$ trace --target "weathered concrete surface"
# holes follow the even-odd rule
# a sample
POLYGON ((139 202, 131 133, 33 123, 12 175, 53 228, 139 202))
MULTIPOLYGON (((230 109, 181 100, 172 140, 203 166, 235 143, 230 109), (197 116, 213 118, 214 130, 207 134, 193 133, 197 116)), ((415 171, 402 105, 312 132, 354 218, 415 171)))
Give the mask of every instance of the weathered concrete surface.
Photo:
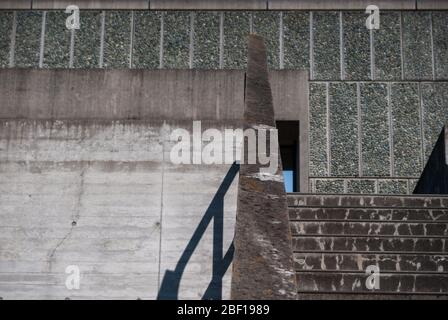
POLYGON ((202 130, 214 128, 221 132, 226 128, 241 128, 242 124, 231 111, 238 106, 243 107, 244 73, 199 73, 185 71, 151 72, 116 71, 24 70, 0 70, 2 102, 0 128, 0 280, 0 297, 5 299, 80 298, 160 299, 183 298, 229 299, 230 295, 230 268, 234 228, 238 171, 231 165, 208 165, 172 164, 169 152, 176 141, 169 141, 171 130, 182 128, 192 133, 192 119, 202 119, 202 130), (78 265, 81 273, 80 290, 67 290, 65 268, 70 265, 78 265))
MULTIPOLYGON (((291 245, 291 234, 289 228, 285 191, 282 177, 281 160, 274 173, 267 173, 263 179, 260 171, 261 165, 258 158, 256 164, 241 163, 238 192, 237 215, 235 234, 235 256, 233 264, 231 295, 232 299, 296 299, 296 288, 291 245)), ((246 80, 246 106, 244 114, 244 129, 255 129, 258 137, 260 128, 275 128, 274 112, 272 102, 272 96, 268 77, 266 55, 266 48, 261 37, 250 35, 249 40, 248 68, 246 80)), ((243 159, 247 159, 246 155, 250 153, 245 143, 243 159)), ((276 150, 271 149, 270 153, 279 157, 278 146, 276 150)), ((269 141, 276 138, 267 135, 269 141)))
MULTIPOLYGON (((275 119, 280 120, 291 121, 303 119, 308 119, 308 98, 309 86, 308 82, 309 76, 307 71, 303 70, 278 70, 274 71, 269 71, 269 82, 271 86, 274 108, 275 119)), ((303 123, 305 127, 303 129, 307 131, 307 124, 303 123)))
POLYGON ((2 99, 2 107, 0 111, 0 118, 59 119, 116 119, 187 120, 200 119, 204 120, 229 119, 241 119, 243 115, 234 112, 244 104, 244 72, 175 70, 46 70, 2 69, 0 73, 0 95, 2 99))
POLYGON ((431 154, 419 179, 413 192, 415 194, 448 194, 448 131, 447 126, 444 126, 434 147, 431 154))
POLYGON ((155 10, 223 10, 265 10, 267 5, 265 0, 228 0, 224 1, 218 0, 150 0, 150 9, 155 10))
POLYGON ((33 9, 64 9, 70 5, 77 5, 81 9, 137 9, 135 10, 144 9, 149 9, 149 0, 84 0, 33 0, 32 5, 33 9))
POLYGON ((417 9, 422 10, 444 10, 448 9, 448 1, 446 0, 417 0, 417 9))
POLYGON ((299 121, 299 148, 298 153, 299 161, 299 180, 300 192, 309 192, 309 99, 309 95, 308 72, 302 71, 299 72, 291 70, 283 70, 278 72, 274 71, 269 72, 269 79, 272 93, 275 117, 276 120, 295 121, 299 121))
POLYGON ((373 208, 380 207, 395 208, 420 207, 437 209, 446 208, 448 207, 448 197, 442 196, 428 196, 408 195, 399 196, 349 195, 343 196, 331 194, 304 194, 292 193, 288 198, 288 206, 293 207, 301 207, 305 206, 316 207, 332 207, 337 206, 355 208, 373 208))
MULTIPOLYGON (((174 142, 169 140, 169 134, 173 128, 183 128, 191 132, 191 122, 135 121, 87 121, 1 120, 0 125, 0 296, 4 299, 79 299, 148 299, 177 297, 185 299, 214 298, 230 298, 230 275, 227 269, 231 259, 217 258, 221 253, 223 257, 232 243, 236 208, 237 172, 226 181, 226 189, 220 188, 231 165, 173 165, 168 155, 174 142), (80 290, 68 290, 65 286, 66 277, 65 270, 68 265, 77 265, 81 273, 80 290), (173 275, 167 285, 161 290, 166 274, 173 275), (194 232, 201 224, 203 231, 194 232)), ((211 123, 207 126, 222 130, 235 124, 211 123)))
MULTIPOLYGON (((2 69, 0 73, 1 118, 0 135, 0 270, 1 281, 0 296, 6 299, 29 298, 121 298, 125 299, 148 298, 230 298, 230 280, 228 270, 232 255, 231 243, 233 239, 238 173, 232 165, 174 165, 169 160, 169 150, 174 142, 168 142, 169 130, 182 127, 191 132, 193 119, 202 120, 203 129, 214 128, 221 132, 226 128, 242 128, 244 104, 244 73, 240 71, 213 71, 165 70, 161 71, 121 70, 38 70, 2 69), (81 289, 69 291, 65 286, 65 268, 70 264, 79 265, 81 273, 81 289)), ((296 108, 296 102, 282 99, 286 108, 296 108)), ((279 71, 278 81, 285 81, 279 71)))
MULTIPOLYGON (((349 1, 341 0, 260 0, 249 0, 245 1, 239 0, 222 1, 218 0, 150 0, 95 0, 93 1, 87 0, 0 0, 0 9, 65 9, 68 5, 73 4, 77 5, 81 9, 130 9, 140 10, 144 9, 159 10, 271 10, 361 10, 366 8, 372 2, 361 0, 353 0, 349 1)), ((446 10, 448 7, 448 2, 444 0, 377 0, 374 4, 385 10, 446 10)))
MULTIPOLYGON (((0 69, 0 95, 2 99, 2 108, 0 108, 0 118, 59 119, 141 119, 162 120, 166 119, 177 120, 198 119, 207 120, 237 120, 243 118, 244 104, 244 72, 235 70, 215 70, 211 71, 191 70, 62 70, 0 69)), ((270 75, 275 89, 273 95, 277 106, 275 111, 278 119, 298 120, 303 119, 302 123, 305 127, 308 122, 307 71, 271 71, 270 75), (290 88, 294 92, 287 92, 290 88)))
POLYGON ((31 9, 31 0, 1 0, 0 3, 0 9, 31 9))
POLYGON ((377 0, 373 2, 368 0, 296 0, 268 0, 268 8, 272 10, 351 10, 365 10, 368 5, 373 4, 378 6, 382 10, 412 10, 416 9, 415 2, 414 0, 377 0))
POLYGON ((421 298, 448 299, 448 252, 445 243, 448 232, 448 212, 446 204, 447 198, 423 196, 374 196, 370 197, 337 195, 327 196, 292 194, 288 195, 289 205, 289 215, 293 239, 294 258, 298 285, 299 299, 349 299, 357 296, 357 299, 416 299, 421 298), (368 276, 365 272, 369 266, 379 267, 378 287, 373 290, 366 285, 368 276))

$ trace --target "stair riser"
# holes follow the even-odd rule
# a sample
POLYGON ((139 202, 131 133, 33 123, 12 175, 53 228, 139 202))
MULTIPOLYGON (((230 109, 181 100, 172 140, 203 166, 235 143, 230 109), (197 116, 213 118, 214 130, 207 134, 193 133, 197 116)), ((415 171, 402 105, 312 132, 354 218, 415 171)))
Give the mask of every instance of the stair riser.
POLYGON ((425 238, 417 239, 410 239, 396 238, 392 239, 384 238, 372 238, 336 237, 293 237, 293 250, 297 252, 310 251, 319 252, 326 251, 370 252, 395 252, 402 253, 406 252, 413 253, 439 253, 443 254, 447 252, 446 245, 446 239, 429 239, 425 238))
POLYGON ((405 294, 389 293, 366 293, 362 294, 358 293, 353 294, 349 293, 346 294, 342 293, 298 293, 298 300, 329 300, 327 299, 336 300, 448 300, 448 295, 415 294, 409 295, 405 294))
POLYGON ((343 235, 347 236, 352 235, 377 236, 375 235, 388 236, 437 236, 444 237, 448 236, 448 223, 427 224, 423 223, 391 223, 383 222, 379 223, 353 222, 291 222, 291 230, 293 235, 343 235))
POLYGON ((378 255, 370 254, 335 254, 327 253, 323 254, 305 253, 295 253, 294 256, 296 270, 305 271, 343 271, 364 272, 368 266, 374 265, 379 267, 380 271, 385 272, 444 272, 448 273, 448 255, 442 255, 438 256, 434 255, 404 255, 382 254, 378 255))

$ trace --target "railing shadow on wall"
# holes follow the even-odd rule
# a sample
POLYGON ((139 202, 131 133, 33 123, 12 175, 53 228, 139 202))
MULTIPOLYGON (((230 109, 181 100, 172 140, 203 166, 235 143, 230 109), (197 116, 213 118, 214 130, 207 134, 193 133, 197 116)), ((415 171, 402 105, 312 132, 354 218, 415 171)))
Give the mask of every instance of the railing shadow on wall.
POLYGON ((413 194, 448 194, 448 156, 447 152, 448 134, 447 126, 444 126, 435 145, 421 176, 414 190, 413 194))
POLYGON ((223 257, 223 244, 224 234, 223 230, 224 222, 224 197, 238 172, 239 172, 239 164, 233 163, 214 196, 210 204, 179 259, 174 270, 167 270, 164 276, 159 290, 157 299, 165 300, 178 299, 180 282, 184 271, 193 253, 206 231, 211 221, 213 220, 213 249, 212 278, 202 297, 203 300, 218 300, 222 299, 222 280, 229 266, 233 259, 234 248, 233 241, 223 257))

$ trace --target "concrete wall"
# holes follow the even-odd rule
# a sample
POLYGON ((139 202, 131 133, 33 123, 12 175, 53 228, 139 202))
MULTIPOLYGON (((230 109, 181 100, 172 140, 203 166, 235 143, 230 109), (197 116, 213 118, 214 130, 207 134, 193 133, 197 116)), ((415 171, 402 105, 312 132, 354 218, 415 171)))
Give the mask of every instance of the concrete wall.
MULTIPOLYGON (((205 166, 173 165, 169 160, 170 143, 168 135, 172 128, 184 127, 191 131, 191 124, 129 121, 122 122, 19 120, 1 120, 0 127, 0 295, 3 299, 62 299, 66 298, 103 299, 156 299, 166 274, 170 275, 159 298, 202 298, 211 283, 213 289, 207 293, 207 298, 229 297, 229 275, 214 277, 216 264, 227 268, 230 260, 225 263, 214 259, 219 251, 226 253, 232 241, 236 199, 236 178, 232 180, 228 189, 222 196, 222 203, 214 198, 230 166, 205 166), (65 287, 66 276, 65 270, 68 265, 79 266, 81 273, 80 290, 70 290, 65 287), (203 232, 194 233, 202 221, 205 226, 203 232), (215 229, 213 217, 221 221, 215 229), (222 243, 213 239, 220 236, 222 243), (188 260, 182 256, 191 255, 188 260)), ((223 127, 222 123, 212 127, 223 127)))
MULTIPOLYGON (((192 133, 192 120, 201 120, 202 129, 215 128, 221 133, 227 128, 241 128, 244 108, 244 71, 152 70, 53 70, 1 69, 0 74, 0 289, 0 297, 7 299, 121 298, 126 299, 184 298, 199 299, 229 298, 230 280, 229 275, 236 206, 238 167, 230 165, 175 165, 170 160, 170 150, 177 141, 170 141, 170 132, 181 127, 192 133), (77 265, 82 273, 80 290, 68 290, 65 286, 66 277, 65 270, 68 265, 77 265)), ((276 71, 270 75, 275 87, 274 97, 279 118, 300 118, 307 109, 306 72, 290 71, 276 71), (293 80, 295 90, 293 95, 283 90, 292 87, 281 83, 293 80)), ((231 152, 239 152, 239 145, 230 146, 231 152)))
MULTIPOLYGON (((99 1, 95 0, 29 0, 2 0, 0 3, 0 8, 15 9, 33 8, 34 9, 62 9, 71 4, 77 5, 82 9, 147 9, 158 10, 162 9, 177 10, 342 10, 346 10, 365 9, 370 3, 369 1, 359 0, 348 1, 342 0, 262 0, 246 0, 242 1, 234 0, 225 1, 215 0, 103 0, 99 1)), ((374 3, 382 9, 387 10, 393 9, 398 10, 414 10, 418 9, 422 10, 447 9, 448 2, 444 0, 378 0, 374 3)))
MULTIPOLYGON (((381 10, 379 30, 368 30, 365 25, 367 16, 364 9, 338 11, 337 4, 346 5, 355 1, 279 1, 272 1, 282 10, 230 10, 226 11, 170 10, 81 10, 81 29, 71 33, 64 28, 67 15, 61 10, 0 10, 0 24, 5 32, 0 34, 0 67, 6 68, 145 69, 211 69, 216 70, 245 69, 247 35, 251 32, 264 36, 268 51, 268 65, 270 69, 308 70, 310 108, 308 137, 310 148, 309 162, 310 182, 309 189, 318 193, 360 193, 403 194, 412 192, 444 123, 448 120, 448 79, 447 30, 448 11, 439 10, 447 1, 387 1, 387 5, 397 5, 396 10, 381 10), (407 10, 407 4, 415 5, 432 10, 407 10), (300 10, 289 10, 294 6, 303 6, 308 3, 312 8, 300 10)), ((288 88, 287 93, 293 94, 295 88, 288 88)))
MULTIPOLYGON (((244 71, 234 70, 219 70, 213 71, 197 70, 59 70, 0 69, 0 95, 2 103, 0 110, 0 118, 7 119, 25 118, 30 119, 110 119, 193 120, 239 120, 243 119, 244 103, 244 71)), ((292 120, 307 119, 308 101, 307 71, 277 71, 270 72, 276 116, 276 120, 292 120)), ((306 121, 302 121, 306 127, 306 121)))

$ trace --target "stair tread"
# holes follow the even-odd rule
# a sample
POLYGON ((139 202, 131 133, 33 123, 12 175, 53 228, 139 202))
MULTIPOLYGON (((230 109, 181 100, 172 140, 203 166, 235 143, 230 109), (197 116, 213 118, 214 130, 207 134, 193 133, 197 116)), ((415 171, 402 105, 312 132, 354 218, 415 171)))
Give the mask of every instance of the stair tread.
POLYGON ((370 207, 393 208, 448 208, 448 196, 421 195, 417 196, 416 195, 408 196, 402 195, 398 196, 386 195, 355 195, 347 194, 343 195, 317 194, 311 194, 289 193, 287 197, 288 205, 290 207, 354 207, 370 207))
POLYGON ((410 299, 421 297, 448 299, 448 197, 419 195, 415 196, 341 195, 288 194, 289 215, 299 299, 341 298, 379 299, 383 297, 398 299, 410 299), (367 276, 365 269, 372 264, 380 269, 380 290, 372 291, 365 286, 367 276))

